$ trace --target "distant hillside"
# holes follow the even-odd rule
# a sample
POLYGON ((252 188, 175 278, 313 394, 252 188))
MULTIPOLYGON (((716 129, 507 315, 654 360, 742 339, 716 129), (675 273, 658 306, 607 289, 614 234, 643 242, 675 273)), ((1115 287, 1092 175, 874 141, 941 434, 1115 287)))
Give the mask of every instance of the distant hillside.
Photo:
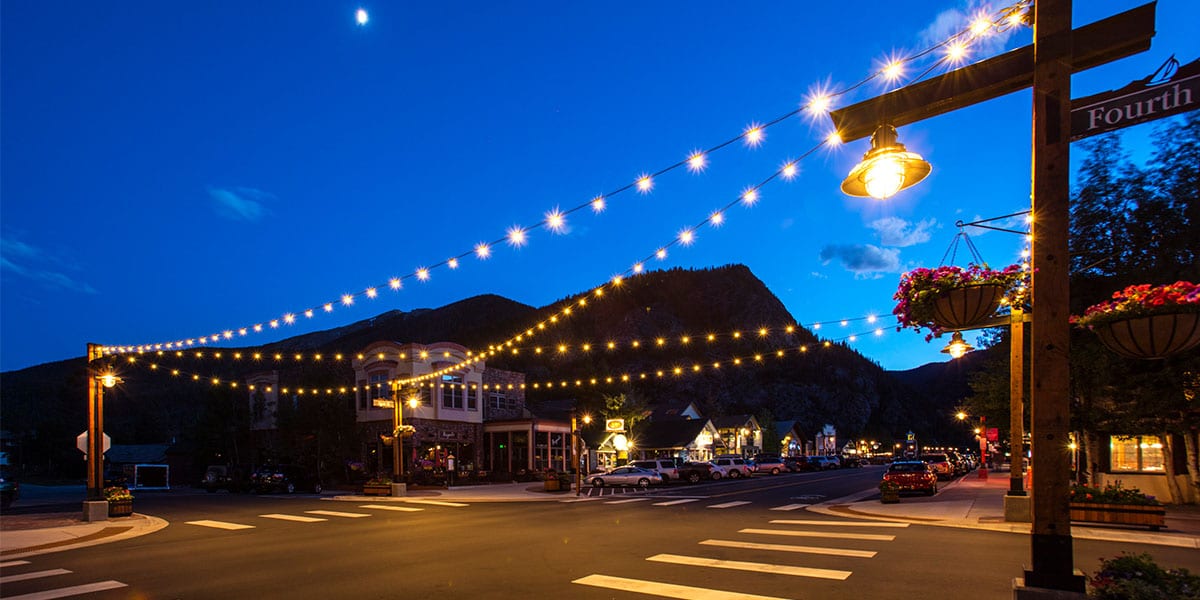
MULTIPOLYGON (((844 345, 821 346, 813 333, 801 327, 786 335, 779 326, 796 322, 778 299, 743 265, 709 269, 656 271, 633 277, 532 339, 518 356, 494 356, 488 364, 525 373, 530 382, 600 378, 722 362, 720 369, 617 386, 529 392, 530 403, 574 397, 585 404, 602 405, 602 395, 625 393, 647 402, 669 399, 693 400, 710 416, 746 413, 759 415, 761 420, 797 420, 803 430, 812 432, 825 423, 835 424, 842 433, 890 439, 910 429, 929 430, 928 437, 937 437, 946 396, 961 397, 963 378, 955 379, 945 369, 959 369, 969 361, 890 374, 844 345), (536 356, 531 346, 598 344, 616 340, 622 351, 573 351, 560 358, 553 351, 536 356), (742 338, 705 342, 706 333, 726 334, 735 330, 744 332, 742 338), (663 349, 652 342, 659 336, 673 340, 663 349), (686 350, 677 343, 682 335, 693 336, 686 350), (760 327, 774 328, 766 339, 756 334, 760 327), (734 368, 728 361, 740 356, 747 365, 734 368), (775 349, 785 349, 786 359, 774 358, 775 349), (642 341, 641 349, 629 350, 631 340, 642 341), (754 354, 769 356, 755 366, 754 354)), ((118 443, 153 443, 173 440, 198 448, 216 443, 234 413, 246 404, 246 392, 202 383, 212 377, 238 382, 254 371, 277 369, 284 385, 321 389, 354 385, 349 361, 294 362, 232 360, 233 352, 353 354, 376 340, 422 343, 453 340, 470 348, 483 348, 532 327, 578 295, 538 309, 496 295, 481 295, 435 309, 391 311, 342 327, 297 336, 257 348, 223 348, 224 360, 165 357, 143 357, 203 378, 198 382, 135 366, 126 368, 125 382, 106 398, 106 429, 118 443)), ((85 364, 82 358, 0 373, 0 417, 5 428, 26 440, 26 450, 45 455, 48 471, 58 463, 78 463, 72 438, 86 426, 85 364)))

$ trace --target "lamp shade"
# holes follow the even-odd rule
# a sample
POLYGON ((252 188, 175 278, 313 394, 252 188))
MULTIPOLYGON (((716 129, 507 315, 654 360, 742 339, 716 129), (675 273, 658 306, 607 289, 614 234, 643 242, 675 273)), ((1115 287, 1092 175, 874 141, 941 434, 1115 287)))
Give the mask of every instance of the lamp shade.
POLYGON ((932 166, 918 154, 907 151, 904 145, 899 143, 896 129, 890 125, 881 125, 872 136, 870 149, 844 180, 840 189, 848 195, 859 197, 872 197, 878 199, 886 199, 898 192, 919 182, 930 174, 932 166))

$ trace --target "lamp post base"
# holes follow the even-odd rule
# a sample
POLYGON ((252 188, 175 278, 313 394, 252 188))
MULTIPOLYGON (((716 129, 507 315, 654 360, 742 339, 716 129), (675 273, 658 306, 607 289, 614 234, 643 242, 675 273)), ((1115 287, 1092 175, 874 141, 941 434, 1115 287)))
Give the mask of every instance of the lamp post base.
POLYGON ((104 521, 108 519, 109 503, 105 500, 95 501, 87 500, 83 502, 82 513, 83 520, 86 522, 104 521))
POLYGON ((407 483, 391 483, 391 497, 402 497, 407 496, 407 483))

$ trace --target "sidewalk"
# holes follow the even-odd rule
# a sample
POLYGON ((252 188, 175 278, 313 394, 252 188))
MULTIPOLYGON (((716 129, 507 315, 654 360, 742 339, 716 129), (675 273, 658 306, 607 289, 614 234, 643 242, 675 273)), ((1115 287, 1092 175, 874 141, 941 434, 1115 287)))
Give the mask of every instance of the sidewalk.
MULTIPOLYGON (((1028 534, 1031 528, 1030 523, 1011 523, 1004 521, 1004 497, 1010 485, 1007 471, 1003 471, 981 480, 975 472, 941 487, 938 494, 932 497, 903 496, 898 504, 881 504, 875 488, 807 507, 811 511, 832 516, 897 520, 928 525, 970 528, 1028 534)), ((0 561, 117 541, 155 532, 167 526, 167 521, 141 514, 94 523, 82 522, 81 511, 61 512, 61 504, 47 504, 47 512, 0 516, 0 561)), ((574 498, 574 491, 546 492, 540 482, 528 482, 441 488, 415 488, 402 498, 329 493, 320 499, 327 501, 384 503, 399 502, 460 502, 464 503, 557 501, 574 498)), ((1074 538, 1174 546, 1200 549, 1200 507, 1169 506, 1165 531, 1153 532, 1145 529, 1076 524, 1071 529, 1074 538)), ((71 493, 70 498, 80 498, 80 493, 71 493)))
MULTIPOLYGON (((1004 498, 1010 487, 1009 471, 990 472, 988 479, 980 479, 977 472, 972 472, 959 479, 939 485, 939 493, 932 497, 904 495, 896 505, 880 503, 878 490, 873 489, 808 507, 810 511, 841 517, 862 517, 904 521, 929 525, 981 529, 1026 534, 1031 532, 1031 523, 1005 522, 1004 498)), ((1071 533, 1074 538, 1174 546, 1200 549, 1200 508, 1184 506, 1167 506, 1166 529, 1156 532, 1144 528, 1077 523, 1072 525, 1071 533)))

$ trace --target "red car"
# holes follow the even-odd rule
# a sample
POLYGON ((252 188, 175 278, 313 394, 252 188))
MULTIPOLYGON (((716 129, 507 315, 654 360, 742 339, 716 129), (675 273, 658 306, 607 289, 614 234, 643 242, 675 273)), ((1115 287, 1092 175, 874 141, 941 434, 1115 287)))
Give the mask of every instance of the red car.
POLYGON ((894 483, 899 486, 900 491, 921 491, 930 496, 936 494, 938 478, 929 465, 922 461, 896 461, 891 464, 883 477, 883 481, 894 483))

